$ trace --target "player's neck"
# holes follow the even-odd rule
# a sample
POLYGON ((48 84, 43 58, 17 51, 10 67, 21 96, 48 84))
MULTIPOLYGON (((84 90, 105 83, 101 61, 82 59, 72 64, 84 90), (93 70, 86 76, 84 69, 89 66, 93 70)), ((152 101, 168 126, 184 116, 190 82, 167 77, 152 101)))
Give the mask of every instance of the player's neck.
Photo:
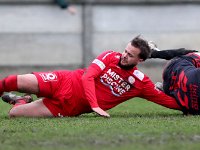
POLYGON ((129 70, 133 69, 136 65, 122 65, 120 62, 122 61, 120 60, 118 64, 119 67, 125 70, 129 70))

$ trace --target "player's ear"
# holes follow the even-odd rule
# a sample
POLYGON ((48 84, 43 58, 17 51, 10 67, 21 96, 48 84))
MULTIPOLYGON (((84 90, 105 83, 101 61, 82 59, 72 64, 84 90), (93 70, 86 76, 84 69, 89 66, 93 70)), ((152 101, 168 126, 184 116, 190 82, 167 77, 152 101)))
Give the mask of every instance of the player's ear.
POLYGON ((145 60, 140 58, 139 61, 139 62, 143 62, 145 60))

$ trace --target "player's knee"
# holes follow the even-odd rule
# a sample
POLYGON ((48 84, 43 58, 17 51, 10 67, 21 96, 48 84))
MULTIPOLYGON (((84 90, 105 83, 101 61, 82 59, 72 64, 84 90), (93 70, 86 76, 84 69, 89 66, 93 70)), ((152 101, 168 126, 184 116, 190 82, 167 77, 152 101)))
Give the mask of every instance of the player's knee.
POLYGON ((18 108, 17 107, 13 107, 9 112, 9 114, 8 112, 9 117, 13 118, 11 117, 16 117, 20 116, 20 113, 18 112, 20 112, 18 108))
POLYGON ((22 75, 18 75, 17 77, 18 81, 18 86, 19 90, 25 92, 30 93, 37 94, 39 90, 38 85, 38 81, 35 75, 33 74, 26 74, 22 75))

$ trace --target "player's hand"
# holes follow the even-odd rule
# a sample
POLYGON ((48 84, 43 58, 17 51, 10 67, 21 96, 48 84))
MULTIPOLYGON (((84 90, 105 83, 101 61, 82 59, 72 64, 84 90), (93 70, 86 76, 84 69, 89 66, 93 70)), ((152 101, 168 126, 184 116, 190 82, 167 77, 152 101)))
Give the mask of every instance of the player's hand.
POLYGON ((156 44, 152 41, 148 41, 148 46, 149 46, 151 50, 160 51, 160 49, 158 49, 156 44))
POLYGON ((95 107, 97 108, 93 108, 91 109, 99 115, 103 117, 109 118, 110 116, 108 113, 99 107, 95 107))
POLYGON ((69 13, 73 15, 76 14, 77 11, 75 7, 70 5, 70 7, 69 5, 67 9, 69 13))

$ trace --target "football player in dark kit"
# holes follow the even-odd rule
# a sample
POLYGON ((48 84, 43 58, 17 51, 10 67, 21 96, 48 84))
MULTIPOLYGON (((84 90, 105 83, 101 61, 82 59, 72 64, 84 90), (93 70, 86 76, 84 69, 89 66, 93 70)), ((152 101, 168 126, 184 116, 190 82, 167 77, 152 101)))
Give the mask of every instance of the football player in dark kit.
POLYGON ((186 55, 185 55, 173 58, 173 59, 169 61, 165 68, 163 72, 163 89, 165 93, 175 98, 177 102, 180 106, 184 114, 200 115, 200 53, 191 53, 186 55))
POLYGON ((166 65, 163 71, 163 83, 156 83, 156 87, 161 90, 163 90, 166 94, 175 98, 177 103, 180 107, 182 109, 177 109, 180 110, 186 115, 190 114, 191 115, 200 115, 200 52, 199 54, 197 50, 195 53, 189 53, 185 55, 177 55, 180 51, 174 50, 170 51, 166 51, 164 56, 160 51, 153 51, 152 56, 154 58, 159 58, 166 59, 170 60, 166 65))
POLYGON ((164 56, 160 51, 153 51, 152 56, 154 58, 160 58, 170 60, 166 65, 163 71, 163 83, 158 82, 156 85, 157 88, 165 92, 166 94, 175 98, 177 103, 180 107, 179 111, 180 110, 186 115, 190 114, 191 115, 200 115, 200 87, 200 53, 197 52, 199 51, 192 50, 196 53, 190 53, 183 55, 179 55, 179 57, 176 53, 180 51, 174 50, 170 51, 166 51, 164 56))

